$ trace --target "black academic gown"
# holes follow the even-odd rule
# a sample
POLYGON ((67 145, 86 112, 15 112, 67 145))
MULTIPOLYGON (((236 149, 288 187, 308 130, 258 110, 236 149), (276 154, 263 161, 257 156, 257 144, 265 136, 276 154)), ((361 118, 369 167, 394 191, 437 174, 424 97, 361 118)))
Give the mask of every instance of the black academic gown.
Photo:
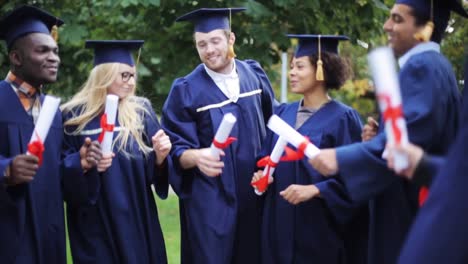
MULTIPOLYGON (((357 201, 365 201, 370 200, 369 253, 369 263, 392 264, 396 262, 401 248, 418 209, 418 194, 419 188, 415 185, 398 176, 386 167, 386 161, 381 158, 386 142, 385 134, 381 131, 375 138, 368 142, 337 148, 337 157, 341 176, 352 198, 357 201)), ((427 51, 413 55, 400 70, 399 79, 402 97, 404 114, 407 124, 410 141, 420 146, 428 153, 439 155, 445 154, 454 140, 459 124, 459 117, 461 100, 456 81, 451 65, 443 55, 434 51, 427 51)))
MULTIPOLYGON (((325 263, 330 264, 337 263, 361 263, 366 260, 367 220, 367 206, 359 208, 351 203, 344 187, 338 178, 327 178, 321 175, 308 164, 306 157, 301 160, 292 162, 281 161, 278 165, 274 174, 275 179, 266 192, 265 205, 262 226, 262 263, 325 263), (320 191, 320 198, 314 198, 295 206, 286 201, 279 193, 292 184, 306 185, 315 184, 320 191), (347 247, 354 243, 353 251, 354 257, 348 257, 347 247), (359 218, 359 222, 349 223, 354 218, 359 218), (358 252, 362 255, 356 260, 358 252)), ((361 141, 361 123, 358 113, 350 107, 333 100, 325 105, 308 119, 297 129, 300 134, 308 137, 313 144, 320 148, 330 148, 361 141)), ((287 105, 283 105, 274 112, 294 128, 299 103, 295 102, 287 105)), ((275 134, 270 132, 263 153, 268 156, 279 137, 275 134)))
MULTIPOLYGON (((49 264, 66 263, 63 201, 61 189, 60 154, 62 139, 62 125, 60 111, 56 113, 47 137, 44 143, 43 163, 30 183, 9 187, 5 186, 3 173, 15 156, 26 153, 28 144, 35 126, 32 117, 27 114, 18 97, 9 84, 4 81, 0 81, 0 185, 0 263, 49 264)), ((45 97, 41 95, 41 102, 45 97)))
MULTIPOLYGON (((155 154, 153 150, 146 158, 134 141, 128 150, 132 156, 128 156, 114 148, 115 156, 112 161, 112 165, 103 173, 98 173, 95 168, 83 174, 80 163, 79 150, 87 136, 96 141, 100 132, 100 115, 89 122, 80 135, 69 135, 75 128, 65 127, 64 151, 65 155, 63 168, 64 172, 68 176, 64 183, 64 195, 67 202, 67 218, 71 249, 74 263, 132 263, 136 264, 151 263, 167 263, 164 239, 158 217, 157 208, 153 193, 152 185, 161 198, 166 198, 168 193, 168 170, 172 165, 169 156, 166 168, 161 170, 155 168, 155 154)), ((143 129, 144 139, 147 146, 152 147, 151 137, 161 128, 148 100, 141 101, 150 112, 144 115, 143 129)), ((69 113, 64 118, 65 122, 73 115, 69 113)), ((116 129, 121 127, 116 119, 116 129)), ((113 132, 115 137, 118 132, 113 132)))
POLYGON ((201 64, 192 73, 174 81, 169 95, 163 108, 162 124, 169 134, 173 145, 171 153, 177 174, 169 180, 180 199, 182 242, 182 263, 215 263, 259 263, 260 247, 261 199, 254 194, 250 185, 251 178, 256 167, 255 159, 261 149, 261 144, 266 134, 265 124, 272 112, 274 99, 272 90, 268 78, 257 62, 249 60, 245 61, 235 60, 240 82, 240 97, 238 101, 200 111, 201 107, 220 103, 228 100, 206 72, 201 64), (222 159, 224 163, 223 173, 218 177, 208 177, 196 168, 183 170, 178 162, 181 155, 186 149, 196 149, 209 147, 225 113, 231 113, 238 119, 230 135, 238 138, 231 146, 224 150, 226 154, 222 159))

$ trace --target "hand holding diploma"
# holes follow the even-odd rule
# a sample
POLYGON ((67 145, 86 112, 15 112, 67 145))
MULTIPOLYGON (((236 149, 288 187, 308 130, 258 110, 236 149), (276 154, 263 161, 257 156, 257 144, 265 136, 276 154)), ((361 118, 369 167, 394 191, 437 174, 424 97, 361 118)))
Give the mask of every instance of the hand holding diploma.
POLYGON ((15 185, 32 181, 37 171, 43 162, 43 152, 45 151, 45 147, 44 143, 47 137, 52 122, 55 116, 61 99, 50 96, 46 96, 43 103, 38 119, 27 148, 27 154, 17 155, 5 172, 6 182, 9 185, 15 185))
POLYGON ((229 114, 225 114, 218 129, 216 133, 213 141, 210 148, 211 150, 211 154, 215 157, 219 159, 220 153, 221 150, 227 148, 232 142, 236 140, 237 139, 233 137, 229 137, 233 127, 237 120, 235 116, 231 113, 227 113, 229 114))
POLYGON ((257 195, 261 195, 265 192, 269 185, 272 181, 272 176, 275 170, 275 168, 280 160, 285 148, 288 143, 285 139, 280 136, 277 141, 270 155, 263 158, 258 161, 257 164, 258 167, 264 167, 263 173, 261 177, 257 179, 255 177, 251 184, 254 188, 257 195))
POLYGON ((36 156, 39 160, 38 162, 39 166, 42 165, 43 159, 43 153, 45 149, 44 143, 48 134, 49 130, 58 108, 59 107, 60 99, 55 97, 49 96, 45 96, 45 98, 40 111, 39 116, 28 146, 28 150, 27 154, 36 156))

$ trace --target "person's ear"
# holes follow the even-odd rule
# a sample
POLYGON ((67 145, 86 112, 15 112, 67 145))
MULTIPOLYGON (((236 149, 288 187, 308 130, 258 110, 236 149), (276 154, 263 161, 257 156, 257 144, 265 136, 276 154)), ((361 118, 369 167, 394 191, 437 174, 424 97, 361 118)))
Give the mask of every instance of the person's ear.
POLYGON ((20 67, 22 64, 22 60, 23 62, 22 54, 18 51, 20 50, 14 49, 9 52, 9 59, 12 65, 14 65, 16 67, 20 67))

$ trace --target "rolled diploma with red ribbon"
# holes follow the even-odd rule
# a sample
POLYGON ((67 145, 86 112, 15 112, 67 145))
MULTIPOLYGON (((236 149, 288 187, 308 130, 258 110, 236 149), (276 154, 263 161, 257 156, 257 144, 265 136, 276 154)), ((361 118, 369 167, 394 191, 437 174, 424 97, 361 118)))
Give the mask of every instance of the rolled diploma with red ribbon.
MULTIPOLYGON (((275 164, 278 164, 281 158, 285 148, 288 143, 283 137, 279 136, 277 141, 269 157, 270 157, 271 162, 275 164)), ((268 165, 264 168, 263 172, 263 176, 259 181, 261 181, 264 177, 268 177, 267 179, 272 176, 276 168, 268 165)), ((254 192, 258 195, 262 195, 266 190, 260 190, 260 189, 256 187, 254 192)))
MULTIPOLYGON (((396 71, 396 62, 391 48, 387 47, 381 47, 372 51, 368 56, 368 60, 375 85, 379 106, 381 112, 385 122, 385 131, 389 145, 392 146, 405 146, 408 142, 408 136, 405 119, 404 118, 402 108, 402 102, 399 84, 396 71)), ((407 168, 408 166, 408 157, 403 153, 397 151, 394 153, 395 165, 395 170, 398 172, 407 168)), ((386 151, 384 151, 384 156, 386 155, 386 151)))
MULTIPOLYGON (((28 145, 29 150, 33 145, 38 144, 43 145, 45 141, 51 125, 56 113, 60 103, 60 98, 55 97, 46 95, 41 107, 41 109, 33 132, 30 141, 28 145)), ((37 155, 29 151, 28 150, 27 154, 32 155, 37 155)), ((38 158, 42 158, 42 153, 41 153, 38 158)), ((40 161, 42 163, 41 159, 40 161)))
MULTIPOLYGON (((308 142, 308 140, 302 135, 279 117, 276 115, 272 115, 269 120, 267 125, 272 131, 297 148, 304 142, 308 142)), ((320 150, 316 146, 311 143, 308 143, 305 149, 304 153, 309 159, 313 159, 317 155, 319 154, 320 150)))
MULTIPOLYGON (((214 140, 217 142, 222 143, 226 142, 227 139, 230 134, 233 127, 237 120, 235 116, 231 113, 226 113, 228 114, 225 114, 217 131, 215 135, 214 140)), ((211 151, 211 154, 215 157, 219 157, 220 155, 220 149, 217 147, 212 143, 210 147, 211 151)))
MULTIPOLYGON (((114 126, 115 122, 117 109, 118 105, 118 101, 119 99, 117 95, 110 94, 106 96, 105 113, 107 117, 107 125, 109 125, 114 126)), ((114 131, 105 131, 101 145, 102 153, 104 154, 108 154, 112 152, 112 145, 114 133, 114 131)))

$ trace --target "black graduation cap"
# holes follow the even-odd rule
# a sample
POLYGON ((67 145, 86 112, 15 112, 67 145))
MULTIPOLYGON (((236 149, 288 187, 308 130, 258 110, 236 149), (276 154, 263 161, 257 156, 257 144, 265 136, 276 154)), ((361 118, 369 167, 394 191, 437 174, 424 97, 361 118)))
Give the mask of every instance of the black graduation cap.
POLYGON ((321 35, 299 34, 288 34, 287 36, 291 38, 298 38, 299 42, 295 52, 295 57, 309 56, 314 55, 318 55, 324 51, 332 53, 338 54, 338 45, 339 41, 344 40, 349 40, 349 37, 341 35, 321 35))
POLYGON ((197 32, 207 33, 217 29, 226 29, 230 30, 230 18, 232 14, 246 10, 246 8, 202 8, 190 12, 181 16, 176 19, 177 22, 182 21, 189 21, 193 23, 195 27, 193 31, 197 32))
POLYGON ((50 14, 43 10, 33 6, 23 5, 7 13, 0 21, 0 38, 6 41, 8 49, 14 42, 14 41, 23 36, 30 33, 38 33, 51 34, 51 31, 54 26, 58 27, 65 23, 60 19, 50 14))
MULTIPOLYGON (((430 17, 432 25, 427 25, 430 27, 435 27, 436 30, 442 34, 445 30, 447 26, 450 16, 450 12, 453 11, 467 18, 468 18, 468 15, 461 3, 457 0, 396 0, 396 4, 403 4, 409 6, 421 14, 425 15, 428 17, 430 17)), ((421 40, 425 41, 429 40, 432 33, 432 29, 428 28, 426 33, 422 33, 427 36, 421 36, 421 40)))
POLYGON ((298 45, 296 49, 294 57, 299 58, 297 57, 307 56, 318 55, 317 67, 316 74, 316 79, 320 81, 324 80, 321 56, 321 52, 328 52, 338 54, 338 45, 339 41, 344 40, 349 40, 349 37, 341 35, 321 35, 299 34, 288 34, 287 36, 291 38, 297 38, 299 41, 298 45))
POLYGON ((94 57, 94 66, 105 63, 122 63, 127 64, 131 66, 135 65, 131 51, 139 49, 143 45, 144 41, 142 40, 87 40, 85 46, 87 48, 93 48, 95 56, 94 57))

